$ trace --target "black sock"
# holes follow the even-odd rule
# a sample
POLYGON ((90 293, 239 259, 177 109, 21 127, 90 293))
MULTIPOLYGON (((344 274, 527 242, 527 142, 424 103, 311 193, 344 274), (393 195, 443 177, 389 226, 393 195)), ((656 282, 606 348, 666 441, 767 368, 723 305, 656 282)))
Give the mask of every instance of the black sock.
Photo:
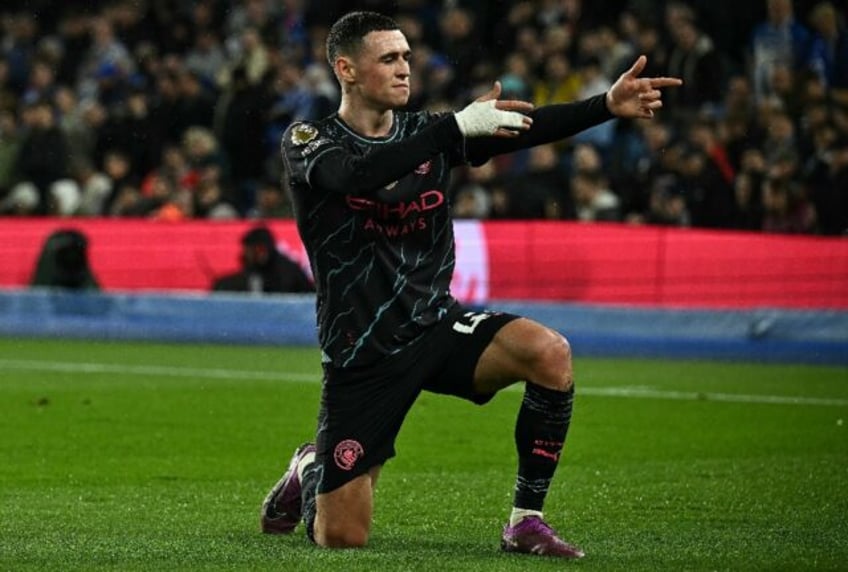
POLYGON ((515 431, 515 440, 518 453, 519 465, 515 491, 514 506, 518 508, 541 511, 559 460, 571 419, 574 391, 573 387, 565 392, 549 389, 527 382, 524 397, 517 419, 515 431))
POLYGON ((306 526, 307 536, 314 543, 314 525, 316 514, 316 507, 317 487, 320 480, 323 469, 322 465, 312 462, 305 467, 301 479, 301 488, 302 510, 303 520, 306 526))

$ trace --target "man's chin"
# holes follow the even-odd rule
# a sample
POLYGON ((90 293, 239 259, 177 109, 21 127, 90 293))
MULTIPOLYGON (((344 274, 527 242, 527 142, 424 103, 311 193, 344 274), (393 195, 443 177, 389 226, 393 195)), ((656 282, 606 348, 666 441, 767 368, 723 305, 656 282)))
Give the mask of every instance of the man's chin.
POLYGON ((371 105, 381 109, 391 110, 402 109, 407 106, 410 98, 408 94, 401 95, 397 94, 392 97, 387 97, 380 100, 372 100, 371 105))
POLYGON ((409 95, 399 98, 395 98, 392 107, 394 109, 401 109, 407 106, 409 102, 409 95))

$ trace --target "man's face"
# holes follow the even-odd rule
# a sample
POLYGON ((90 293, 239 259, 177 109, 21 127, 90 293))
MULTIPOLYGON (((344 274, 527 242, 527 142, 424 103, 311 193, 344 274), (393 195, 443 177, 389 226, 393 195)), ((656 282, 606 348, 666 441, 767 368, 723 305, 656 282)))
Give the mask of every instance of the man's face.
POLYGON ((242 257, 242 263, 247 270, 255 270, 260 269, 266 265, 270 256, 269 250, 265 244, 247 244, 243 246, 242 257))
POLYGON ((767 4, 767 8, 769 19, 774 23, 781 24, 787 21, 792 15, 792 0, 769 0, 767 4))
POLYGON ((410 69, 409 60, 411 53, 409 45, 403 33, 398 30, 370 32, 364 37, 361 50, 352 59, 355 75, 354 90, 358 92, 361 98, 375 106, 390 109, 404 106, 408 102, 410 91, 410 69))

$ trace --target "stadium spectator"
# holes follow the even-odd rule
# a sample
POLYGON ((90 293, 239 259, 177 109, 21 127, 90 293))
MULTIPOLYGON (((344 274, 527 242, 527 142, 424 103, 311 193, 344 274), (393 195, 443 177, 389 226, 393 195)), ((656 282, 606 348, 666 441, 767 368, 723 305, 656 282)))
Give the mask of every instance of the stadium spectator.
POLYGON ((9 62, 5 54, 0 53, 0 111, 15 111, 17 107, 18 96, 11 84, 11 72, 9 62))
POLYGON ((161 130, 161 136, 166 143, 175 143, 181 139, 185 123, 180 117, 180 97, 178 81, 178 77, 175 71, 165 66, 165 62, 158 62, 152 65, 158 68, 153 77, 155 84, 156 98, 152 101, 151 112, 161 130))
POLYGON ((691 217, 681 188, 675 175, 669 174, 653 179, 649 194, 648 208, 643 212, 630 212, 625 219, 629 222, 636 224, 647 224, 685 227, 691 225, 691 217))
POLYGON ((81 202, 81 194, 80 189, 75 180, 71 178, 65 178, 57 181, 51 184, 49 190, 47 209, 47 215, 57 217, 66 217, 75 216, 78 212, 81 202))
POLYGON ((587 31, 583 38, 594 36, 596 40, 595 48, 584 54, 585 60, 590 62, 596 59, 600 66, 601 74, 607 78, 617 77, 616 73, 627 68, 627 63, 640 54, 634 54, 633 47, 621 38, 613 27, 609 25, 603 25, 592 31, 587 31))
POLYGON ((788 63, 793 71, 798 72, 810 68, 814 65, 811 59, 812 35, 806 27, 795 19, 792 0, 766 0, 767 10, 767 19, 755 25, 750 43, 751 51, 751 68, 755 92, 758 98, 766 97, 774 91, 771 82, 775 65, 788 63))
POLYGON ((694 20, 682 17, 675 21, 674 28, 670 30, 674 43, 669 53, 666 74, 682 78, 684 83, 679 90, 669 94, 668 107, 676 112, 685 114, 695 112, 707 104, 716 105, 721 101, 724 87, 724 76, 720 54, 716 52, 712 39, 698 28, 694 20))
POLYGON ((26 102, 31 102, 40 99, 52 102, 57 88, 54 70, 55 64, 45 58, 39 57, 33 61, 27 84, 22 96, 22 100, 26 102))
POLYGON ((181 178, 181 186, 191 191, 201 180, 215 180, 225 186, 229 184, 230 178, 230 166, 225 154, 221 152, 217 138, 211 130, 200 126, 193 126, 186 130, 181 141, 182 155, 186 159, 188 171, 181 178))
POLYGON ((149 24, 146 20, 144 11, 146 7, 144 3, 133 0, 113 0, 104 7, 103 12, 112 24, 116 37, 120 38, 129 51, 135 51, 139 44, 145 41, 149 34, 146 28, 149 24))
POLYGON ((695 204, 690 203, 694 215, 699 221, 699 225, 712 228, 727 227, 732 219, 734 199, 733 185, 736 175, 735 169, 731 162, 726 148, 717 130, 717 125, 709 120, 704 119, 694 122, 689 131, 689 141, 692 147, 702 158, 702 170, 698 176, 698 184, 704 190, 695 204))
POLYGON ((573 101, 577 98, 582 86, 582 80, 579 74, 574 73, 570 62, 565 54, 557 52, 550 55, 545 63, 545 72, 542 79, 535 83, 533 94, 533 104, 538 105, 545 105, 553 103, 563 103, 573 101))
POLYGON ((241 239, 242 248, 240 259, 241 269, 237 272, 222 276, 214 280, 212 290, 218 292, 247 292, 255 294, 310 292, 314 290, 312 283, 298 264, 280 252, 273 235, 266 226, 257 226, 246 232, 241 239))
POLYGON ((775 111, 768 114, 768 119, 766 136, 762 144, 762 148, 764 156, 768 164, 773 165, 781 158, 786 157, 793 157, 797 155, 798 151, 797 146, 796 129, 789 115, 780 111, 775 111))
POLYGON ((531 89, 532 77, 529 65, 527 59, 521 54, 517 52, 513 52, 506 57, 504 72, 499 79, 502 85, 504 96, 516 99, 526 100, 531 99, 532 95, 531 89))
POLYGON ((286 218, 293 218, 293 213, 292 206, 287 194, 280 186, 279 182, 266 180, 258 184, 255 207, 249 210, 247 214, 248 218, 261 219, 286 218))
POLYGON ((764 136, 762 127, 755 122, 755 110, 752 86, 747 78, 742 75, 736 75, 729 78, 727 90, 721 106, 716 115, 723 133, 723 141, 733 166, 738 169, 741 164, 741 157, 746 150, 758 147, 764 136))
MULTIPOLYGON (((606 123, 577 137, 601 146, 610 186, 627 213, 645 213, 655 178, 681 170, 681 153, 689 160, 695 155, 683 146, 691 116, 705 111, 715 123, 733 168, 737 168, 746 149, 762 147, 774 113, 784 113, 794 125, 793 152, 781 152, 770 167, 795 169, 794 182, 808 185, 800 169, 816 154, 813 136, 823 115, 832 118, 838 141, 848 136, 840 107, 848 105, 848 67, 846 63, 845 0, 797 3, 797 20, 791 0, 766 0, 739 4, 726 16, 709 0, 627 1, 589 3, 578 0, 528 0, 503 3, 467 2, 443 4, 413 0, 399 3, 364 0, 343 5, 378 7, 397 14, 412 46, 417 74, 411 85, 410 109, 446 110, 500 77, 505 97, 527 98, 526 89, 555 82, 557 62, 567 59, 572 76, 600 85, 622 72, 622 53, 648 53, 647 75, 663 75, 694 25, 697 29, 696 56, 705 35, 715 41, 709 57, 720 62, 714 80, 698 83, 696 57, 681 57, 682 70, 693 74, 678 93, 669 93, 668 108, 675 108, 674 97, 696 100, 683 106, 685 118, 668 122, 671 139, 663 148, 646 148, 641 125, 628 122, 606 123), (601 74, 594 74, 598 62, 612 70, 601 74), (642 164, 660 165, 661 169, 640 170, 642 164)), ((342 10, 343 3, 253 0, 228 4, 213 0, 190 2, 143 2, 112 0, 52 10, 49 3, 5 2, 0 7, 0 110, 12 111, 24 127, 31 103, 44 98, 55 106, 56 122, 68 142, 67 166, 87 162, 101 168, 106 152, 117 148, 130 155, 134 177, 141 178, 160 166, 162 146, 179 143, 190 127, 213 127, 232 175, 224 190, 243 217, 257 209, 257 188, 261 181, 283 177, 278 149, 281 134, 295 119, 323 117, 336 107, 338 92, 322 53, 329 23, 342 10)), ((809 195, 820 214, 814 232, 833 233, 840 223, 827 221, 825 205, 842 203, 820 198, 838 194, 819 177, 809 195)), ((496 177, 515 179, 530 168, 529 153, 518 153, 495 160, 496 177)), ((30 213, 27 186, 17 191, 14 212, 30 213)), ((501 216, 497 205, 512 192, 500 183, 493 190, 493 216, 501 216)), ((570 144, 555 149, 562 164, 569 163, 570 144)), ((4 199, 20 178, 7 182, 4 199)), ((591 91, 580 91, 571 98, 584 99, 591 91)), ((36 210, 46 212, 40 199, 36 210)))
POLYGON ((552 24, 545 27, 541 38, 542 44, 543 56, 546 60, 552 56, 558 54, 570 56, 574 52, 573 37, 570 31, 566 26, 558 24, 552 24))
POLYGON ((367 542, 371 524, 374 483, 384 462, 394 456, 394 442, 406 414, 422 390, 444 393, 484 404, 498 391, 522 379, 527 381, 514 435, 519 459, 513 512, 502 534, 503 550, 578 559, 584 553, 561 540, 543 520, 542 507, 566 438, 573 400, 570 348, 563 337, 540 324, 514 315, 464 309, 448 292, 455 258, 449 202, 445 197, 452 167, 461 163, 482 164, 495 155, 550 143, 616 116, 650 118, 661 105, 659 88, 679 84, 679 80, 638 78, 646 60, 641 56, 607 93, 581 102, 532 108, 530 103, 499 101, 500 84, 461 111, 438 114, 399 111, 409 99, 409 45, 394 20, 371 12, 352 12, 335 22, 327 39, 327 57, 343 90, 338 112, 321 121, 293 123, 282 139, 299 228, 317 281, 319 333, 325 374, 317 444, 298 447, 283 478, 272 488, 262 506, 261 521, 265 533, 290 533, 304 517, 309 538, 327 547, 361 547, 367 542))
POLYGON ((284 128, 279 122, 287 125, 291 118, 280 118, 272 108, 268 123, 263 121, 272 96, 267 93, 263 86, 251 83, 243 66, 234 69, 229 83, 219 99, 216 114, 215 132, 224 152, 229 159, 234 181, 234 205, 242 211, 251 207, 251 201, 256 181, 260 180, 264 174, 265 156, 256 150, 257 142, 262 142, 268 132, 281 134, 284 128))
POLYGON ((107 179, 109 186, 109 193, 105 198, 92 203, 92 208, 95 204, 99 205, 99 216, 108 214, 120 216, 127 216, 131 213, 127 209, 130 203, 135 204, 136 200, 140 199, 139 184, 140 178, 135 175, 129 156, 120 150, 114 149, 106 152, 103 159, 102 170, 107 179))
POLYGON ((122 41, 115 34, 113 23, 103 15, 92 19, 90 25, 91 43, 82 60, 78 73, 78 89, 81 99, 96 99, 108 107, 119 100, 127 78, 135 69, 135 63, 129 51, 122 41))
MULTIPOLYGON (((125 186, 120 189, 124 200, 120 201, 121 210, 114 213, 120 216, 141 217, 173 221, 182 220, 192 215, 192 194, 188 187, 180 185, 178 181, 161 173, 156 173, 145 179, 140 190, 130 186, 125 186)), ((192 181, 192 190, 197 181, 192 181)))
POLYGON ((482 32, 477 26, 473 16, 470 11, 458 6, 445 9, 440 19, 441 38, 442 44, 436 47, 451 63, 455 71, 452 88, 449 92, 451 96, 467 93, 471 87, 471 82, 475 72, 475 66, 484 60, 483 47, 480 42, 478 34, 482 32))
POLYGON ((6 195, 16 181, 15 165, 21 141, 21 135, 18 127, 16 115, 11 111, 5 110, 0 106, 0 200, 6 195))
POLYGON ((570 185, 576 220, 587 222, 599 221, 612 222, 621 220, 621 207, 619 197, 609 189, 607 179, 598 171, 583 170, 577 172, 572 176, 570 185))
POLYGON ((274 44, 278 38, 281 13, 282 6, 278 3, 265 0, 243 0, 227 11, 226 26, 226 32, 231 40, 241 37, 244 42, 244 33, 250 30, 262 44, 274 44))
POLYGON ((226 199, 226 193, 220 180, 215 177, 203 177, 192 194, 193 198, 191 213, 193 217, 216 220, 233 219, 239 218, 239 213, 234 206, 229 203, 226 199))
POLYGON ((203 85, 208 86, 215 85, 217 81, 217 74, 226 65, 226 55, 220 40, 215 31, 204 27, 197 32, 192 49, 185 55, 185 65, 188 71, 198 77, 203 85))
POLYGON ((83 109, 74 90, 66 86, 60 86, 56 91, 53 97, 57 124, 68 141, 69 155, 68 160, 69 164, 84 160, 91 160, 93 145, 88 136, 88 130, 83 115, 83 109))
POLYGON ((496 57, 502 57, 518 51, 518 43, 520 30, 532 30, 535 26, 536 8, 532 0, 519 0, 514 2, 510 2, 503 17, 493 22, 492 39, 496 57))
POLYGON ((278 34, 277 42, 272 42, 291 55, 294 61, 303 62, 307 61, 310 49, 309 44, 309 32, 307 28, 307 2, 303 0, 283 0, 279 26, 275 27, 278 34))
MULTIPOLYGON (((454 195, 453 214, 455 218, 488 219, 493 213, 493 200, 492 195, 495 190, 497 172, 493 161, 488 161, 482 165, 465 169, 465 180, 458 184, 452 194, 454 195)), ((499 206, 498 214, 503 214, 507 207, 499 206)))
MULTIPOLYGON (((633 53, 644 54, 648 57, 648 66, 645 73, 651 76, 657 76, 662 74, 667 68, 667 48, 661 41, 661 35, 660 31, 655 23, 648 19, 644 18, 638 21, 638 29, 633 53)), ((617 74, 624 70, 618 69, 617 74)))
POLYGON ((22 10, 11 14, 4 14, 3 22, 4 34, 3 48, 4 58, 8 66, 8 84, 17 96, 21 95, 25 87, 35 55, 39 34, 38 22, 34 15, 22 10))
MULTIPOLYGON (((239 35, 238 40, 231 41, 231 51, 229 69, 233 70, 240 67, 244 69, 247 80, 251 85, 259 85, 262 81, 271 64, 269 50, 264 42, 259 30, 249 25, 239 35)), ((226 72, 218 79, 224 87, 230 82, 230 76, 226 72)), ((252 0, 252 5, 260 4, 256 0, 252 0)))
POLYGON ((589 143, 578 143, 573 150, 570 168, 573 174, 584 172, 600 172, 604 169, 604 164, 602 156, 597 147, 589 143))
MULTIPOLYGON (((283 129, 293 121, 298 121, 314 119, 318 117, 315 112, 317 94, 306 81, 305 73, 302 67, 291 61, 283 59, 275 67, 273 73, 274 82, 272 107, 270 113, 276 119, 282 119, 285 124, 283 129)), ((279 135, 273 141, 279 141, 279 135)))
POLYGON ((88 239, 83 233, 75 229, 70 228, 53 231, 46 239, 38 258, 30 283, 34 287, 50 287, 80 290, 99 290, 99 284, 90 266, 88 255, 88 239))
POLYGON ((93 217, 103 215, 106 211, 106 205, 112 191, 113 181, 103 173, 95 169, 94 165, 84 157, 72 162, 70 170, 80 190, 80 202, 76 215, 93 217))
POLYGON ((730 225, 733 229, 752 231, 762 229, 763 208, 761 197, 761 185, 762 177, 750 171, 740 172, 734 182, 734 196, 735 202, 734 217, 730 225))
MULTIPOLYGON (((149 97, 145 90, 138 88, 131 88, 127 93, 122 102, 114 107, 98 131, 94 158, 102 160, 107 150, 119 150, 128 157, 134 174, 140 176, 157 167, 159 154, 163 141, 163 136, 152 114, 149 97)), ((193 126, 193 122, 185 122, 193 126)))
POLYGON ((836 128, 828 122, 817 126, 812 135, 813 151, 802 168, 802 180, 806 186, 812 203, 817 215, 819 230, 822 234, 831 235, 845 234, 848 230, 848 166, 848 137, 840 136, 836 128))
MULTIPOLYGON (((455 80, 455 70, 446 57, 435 50, 429 45, 421 43, 416 46, 413 56, 412 63, 420 72, 415 81, 411 82, 410 109, 420 109, 428 105, 439 105, 435 102, 446 102, 450 100, 455 80)), ((333 101, 338 101, 334 93, 333 101)))
POLYGON ((48 209, 49 186, 57 181, 68 177, 68 143, 64 134, 56 124, 54 111, 50 101, 43 99, 37 99, 26 104, 26 110, 23 116, 26 131, 17 156, 15 170, 23 180, 34 185, 39 193, 37 213, 46 214, 48 209))
MULTIPOLYGON (((814 7, 809 17, 814 36, 812 45, 813 61, 822 68, 817 71, 827 87, 833 87, 840 96, 848 95, 848 31, 846 30, 845 15, 840 15, 832 2, 821 2, 814 7)), ((848 103, 848 98, 840 97, 842 103, 848 103)))
POLYGON ((195 127, 212 128, 215 106, 215 99, 202 83, 199 76, 184 67, 179 63, 175 70, 178 95, 176 114, 177 121, 176 134, 182 137, 188 129, 195 127))
MULTIPOLYGON (((603 73, 599 60, 595 57, 590 57, 581 63, 579 70, 581 78, 581 86, 575 99, 582 100, 608 91, 612 84, 603 73)), ((613 143, 617 125, 617 120, 613 120, 586 130, 576 135, 573 139, 573 143, 587 143, 595 146, 606 153, 613 143)))
POLYGON ((803 75, 799 77, 789 64, 778 63, 774 65, 772 69, 772 73, 770 78, 772 93, 769 97, 773 101, 779 104, 780 109, 791 118, 796 118, 801 115, 803 107, 803 90, 808 78, 803 75))
POLYGON ((803 195, 802 190, 784 178, 773 178, 769 177, 764 180, 762 184, 763 230, 767 232, 792 233, 807 233, 811 231, 816 221, 816 214, 812 206, 803 195))
POLYGON ((530 67, 535 70, 541 69, 544 65, 545 56, 544 47, 538 36, 538 32, 536 28, 529 24, 525 24, 516 31, 514 43, 515 47, 512 53, 516 53, 524 57, 530 67))
POLYGON ((62 48, 62 56, 56 71, 57 81, 62 85, 68 87, 75 87, 77 82, 79 72, 90 43, 89 25, 90 13, 84 6, 76 5, 68 5, 63 7, 57 26, 56 37, 62 48))
POLYGON ((555 144, 549 143, 530 148, 527 171, 506 181, 505 185, 510 191, 510 218, 521 219, 556 219, 573 218, 574 210, 568 190, 569 186, 567 177, 561 165, 555 144))
POLYGON ((41 202, 39 191, 32 183, 24 181, 16 183, 9 191, 5 197, 0 203, 0 213, 8 215, 23 216, 32 216, 39 214, 39 210, 41 202))

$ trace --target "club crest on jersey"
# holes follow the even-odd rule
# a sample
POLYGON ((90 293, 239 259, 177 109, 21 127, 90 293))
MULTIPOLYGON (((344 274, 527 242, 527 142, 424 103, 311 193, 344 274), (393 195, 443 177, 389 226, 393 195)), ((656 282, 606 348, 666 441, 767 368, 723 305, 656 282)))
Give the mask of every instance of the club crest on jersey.
POLYGON ((351 439, 347 439, 339 442, 334 451, 334 459, 338 467, 346 471, 352 470, 357 460, 363 456, 364 450, 361 444, 357 441, 351 439))
POLYGON ((415 174, 421 175, 425 175, 429 173, 431 169, 433 161, 429 160, 419 165, 415 170, 414 169, 415 174))
POLYGON ((318 131, 314 126, 301 123, 293 126, 291 133, 291 141, 293 145, 298 146, 306 145, 315 139, 318 135, 318 131))

